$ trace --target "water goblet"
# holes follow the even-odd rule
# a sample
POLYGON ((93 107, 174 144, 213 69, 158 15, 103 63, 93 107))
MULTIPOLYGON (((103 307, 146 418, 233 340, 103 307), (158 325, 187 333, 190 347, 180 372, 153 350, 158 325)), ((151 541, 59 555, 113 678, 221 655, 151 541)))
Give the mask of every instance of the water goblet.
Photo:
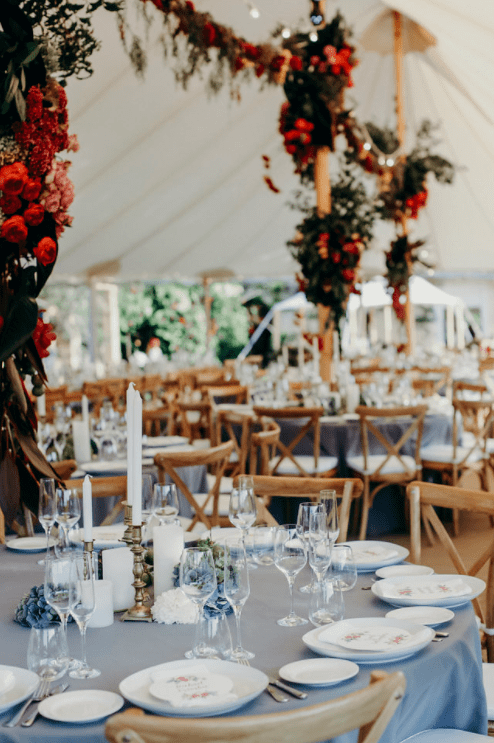
POLYGON ((68 664, 68 650, 66 637, 62 626, 58 624, 53 623, 43 628, 32 628, 30 632, 27 653, 27 668, 37 674, 41 679, 51 681, 61 678, 65 674, 68 664))
POLYGON ((317 588, 311 595, 309 616, 310 622, 316 626, 321 626, 342 620, 344 617, 345 609, 343 593, 334 583, 330 578, 325 577, 322 581, 316 584, 317 588))
POLYGON ((287 616, 276 621, 279 625, 291 627, 305 624, 309 621, 297 615, 294 610, 293 603, 293 589, 296 576, 303 568, 306 564, 307 560, 307 556, 305 546, 297 531, 297 524, 288 524, 279 526, 276 531, 274 549, 274 561, 276 566, 286 577, 288 582, 290 593, 290 611, 287 616))
MULTIPOLYGON (((308 548, 309 528, 310 515, 313 513, 323 513, 321 504, 310 502, 304 502, 299 505, 297 517, 297 532, 299 536, 304 542, 306 549, 308 548)), ((299 589, 302 593, 311 593, 313 589, 313 580, 311 583, 303 586, 299 589)))
POLYGON ((205 634, 202 630, 201 623, 205 621, 204 614, 204 607, 207 600, 215 591, 217 586, 216 572, 212 550, 202 550, 198 548, 185 548, 182 553, 179 573, 180 587, 187 597, 197 605, 198 615, 196 626, 196 634, 194 648, 186 653, 186 657, 193 658, 197 657, 202 658, 211 656, 211 649, 204 641, 205 634))
POLYGON ((353 555, 353 551, 349 545, 339 544, 333 547, 330 571, 330 576, 334 583, 336 588, 342 591, 346 591, 350 590, 356 585, 357 579, 357 571, 353 555))
MULTIPOLYGON (((40 478, 39 492, 38 515, 38 519, 46 534, 46 559, 49 555, 49 540, 51 530, 55 522, 57 509, 56 493, 55 480, 51 478, 40 478)), ((37 564, 44 565, 45 559, 40 559, 37 564)))
POLYGON ((154 514, 158 519, 160 525, 174 522, 179 512, 179 502, 176 484, 154 484, 154 514))
POLYGON ((234 611, 236 622, 236 645, 228 655, 228 658, 235 661, 248 660, 254 658, 254 653, 243 648, 241 640, 241 611, 250 594, 249 571, 246 552, 242 542, 234 539, 227 539, 224 543, 224 594, 234 611))
MULTIPOLYGON (((68 557, 62 558, 51 557, 46 560, 45 565, 44 596, 47 603, 59 614, 66 644, 67 644, 67 622, 70 611, 69 596, 70 576, 71 558, 68 557)), ((74 668, 78 666, 80 662, 67 655, 66 660, 69 668, 74 668)))
POLYGON ((276 527, 268 526, 256 526, 251 531, 253 538, 253 555, 254 559, 258 565, 272 565, 274 561, 273 553, 274 551, 274 536, 275 538, 276 527))
POLYGON ((69 590, 69 607, 70 613, 78 625, 81 637, 81 664, 69 672, 70 677, 78 679, 94 678, 100 675, 100 670, 88 667, 86 656, 86 631, 88 622, 95 609, 94 572, 92 553, 84 552, 71 560, 69 590))
POLYGON ((58 488, 56 491, 56 522, 59 524, 61 531, 59 542, 54 548, 58 558, 69 556, 74 550, 69 538, 69 531, 77 522, 81 515, 81 509, 79 496, 77 490, 73 489, 66 489, 58 488))
POLYGON ((319 504, 322 505, 326 515, 326 528, 328 537, 332 543, 334 545, 340 533, 338 515, 336 490, 321 490, 319 496, 319 504))

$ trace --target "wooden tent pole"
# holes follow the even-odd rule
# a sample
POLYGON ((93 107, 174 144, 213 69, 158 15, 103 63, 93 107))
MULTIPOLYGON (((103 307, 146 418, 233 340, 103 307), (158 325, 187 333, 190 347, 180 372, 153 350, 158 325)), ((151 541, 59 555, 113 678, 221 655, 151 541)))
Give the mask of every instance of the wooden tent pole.
MULTIPOLYGON (((402 29, 402 15, 398 12, 393 10, 394 40, 394 50, 396 97, 397 135, 400 148, 403 146, 405 139, 405 123, 403 93, 403 52, 402 29)), ((405 296, 405 324, 407 335, 406 354, 410 356, 414 354, 415 350, 415 331, 413 306, 411 302, 409 287, 405 296)), ((402 235, 406 236, 408 233, 407 218, 403 213, 401 221, 402 235)), ((411 274, 411 258, 407 252, 406 259, 410 276, 411 274)))

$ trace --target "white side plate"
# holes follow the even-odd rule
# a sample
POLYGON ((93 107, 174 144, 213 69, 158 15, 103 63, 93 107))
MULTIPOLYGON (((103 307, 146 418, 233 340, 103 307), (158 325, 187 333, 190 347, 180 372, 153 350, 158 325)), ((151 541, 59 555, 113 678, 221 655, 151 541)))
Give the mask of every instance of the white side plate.
POLYGON ((124 705, 124 699, 117 693, 101 690, 82 690, 63 693, 46 698, 39 704, 39 711, 44 717, 61 722, 83 724, 99 720, 115 713, 124 705))
POLYGON ((14 676, 14 683, 0 695, 0 713, 3 713, 28 698, 37 688, 39 681, 37 674, 26 669, 10 666, 0 665, 0 671, 4 674, 10 675, 11 672, 14 676))
MULTIPOLYGON (((35 537, 27 537, 10 539, 5 543, 7 548, 14 551, 38 553, 46 551, 46 536, 35 537)), ((55 538, 50 538, 49 543, 50 548, 54 546, 57 542, 55 538)))
POLYGON ((376 556, 374 560, 369 554, 365 560, 359 561, 355 554, 354 559, 358 572, 373 572, 379 568, 400 563, 406 559, 409 554, 409 550, 399 545, 387 542, 366 540, 360 541, 348 541, 343 543, 355 548, 356 552, 368 549, 376 551, 376 556))
POLYGON ((422 575, 430 575, 434 573, 434 569, 427 566, 408 564, 398 565, 381 568, 376 571, 376 576, 383 579, 391 577, 399 576, 422 575))
POLYGON ((429 626, 436 626, 452 620, 455 616, 454 612, 449 609, 440 607, 412 606, 414 607, 404 607, 392 610, 386 614, 386 618, 397 619, 401 619, 429 626))
POLYGON ((471 592, 462 596, 454 595, 444 598, 428 599, 425 597, 420 598, 394 597, 387 597, 383 595, 388 585, 392 583, 395 585, 401 583, 405 580, 409 583, 415 583, 426 580, 430 582, 430 576, 411 576, 410 578, 400 577, 389 578, 375 582, 371 589, 374 594, 383 601, 393 606, 434 606, 448 608, 452 608, 463 605, 480 595, 485 590, 486 586, 484 581, 478 578, 466 575, 450 574, 434 574, 434 578, 439 583, 443 581, 450 581, 459 578, 471 588, 471 592))
POLYGON ((358 674, 359 668, 357 664, 348 660, 319 658, 320 659, 310 659, 294 662, 283 666, 279 671, 280 677, 289 682, 302 684, 309 686, 322 687, 336 685, 353 677, 358 674))

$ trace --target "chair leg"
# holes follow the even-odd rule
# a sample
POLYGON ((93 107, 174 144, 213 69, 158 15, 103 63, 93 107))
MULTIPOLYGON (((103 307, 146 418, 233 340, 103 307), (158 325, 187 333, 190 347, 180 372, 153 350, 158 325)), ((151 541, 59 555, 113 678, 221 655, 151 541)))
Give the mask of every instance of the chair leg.
POLYGON ((364 540, 366 536, 368 521, 368 516, 370 505, 370 485, 368 477, 364 476, 364 488, 362 498, 362 503, 361 522, 359 536, 359 540, 364 540))
POLYGON ((429 521, 421 509, 421 515, 422 521, 424 528, 429 544, 431 547, 435 545, 435 539, 434 534, 429 521))

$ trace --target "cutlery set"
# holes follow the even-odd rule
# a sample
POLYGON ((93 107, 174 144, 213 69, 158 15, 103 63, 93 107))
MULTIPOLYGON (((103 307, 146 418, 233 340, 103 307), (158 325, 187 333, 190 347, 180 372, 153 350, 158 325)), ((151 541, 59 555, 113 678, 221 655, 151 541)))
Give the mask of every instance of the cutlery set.
POLYGON ((37 688, 31 697, 25 702, 17 713, 8 721, 3 723, 4 727, 14 727, 20 724, 23 727, 30 727, 34 722, 38 714, 39 707, 39 703, 48 697, 64 692, 70 684, 64 683, 50 690, 50 680, 41 680, 37 688), (35 706, 32 708, 26 716, 26 713, 31 704, 35 706))

